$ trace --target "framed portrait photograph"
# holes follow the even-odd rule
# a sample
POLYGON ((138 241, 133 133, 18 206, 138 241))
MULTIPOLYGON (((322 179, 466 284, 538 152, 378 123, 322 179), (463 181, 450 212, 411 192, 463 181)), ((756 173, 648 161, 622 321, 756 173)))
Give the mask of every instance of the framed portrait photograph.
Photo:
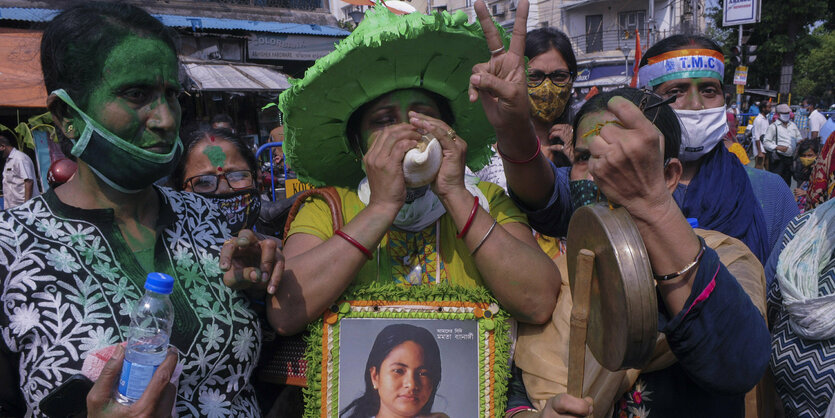
POLYGON ((508 317, 486 293, 445 286, 430 286, 435 292, 422 291, 417 294, 390 288, 379 295, 351 295, 331 308, 311 335, 308 348, 308 387, 306 391, 306 417, 326 417, 367 418, 383 416, 434 418, 475 417, 501 415, 509 370, 508 359, 508 317), (433 297, 426 293, 442 293, 443 297, 433 297))

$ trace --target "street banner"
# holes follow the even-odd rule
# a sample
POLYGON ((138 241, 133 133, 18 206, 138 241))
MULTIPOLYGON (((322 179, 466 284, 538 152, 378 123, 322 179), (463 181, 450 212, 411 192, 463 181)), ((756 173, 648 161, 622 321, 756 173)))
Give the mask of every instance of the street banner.
POLYGON ((723 26, 733 26, 745 24, 752 24, 760 21, 761 0, 725 0, 723 6, 723 26))
POLYGON ((733 84, 738 85, 744 86, 747 82, 747 78, 748 68, 747 66, 738 66, 735 70, 733 84))

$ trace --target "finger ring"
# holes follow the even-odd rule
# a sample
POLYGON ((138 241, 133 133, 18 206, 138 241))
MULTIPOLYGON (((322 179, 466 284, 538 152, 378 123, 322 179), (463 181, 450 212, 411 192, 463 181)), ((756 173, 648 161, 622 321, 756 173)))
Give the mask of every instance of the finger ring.
POLYGON ((456 133, 453 129, 449 129, 447 132, 447 135, 450 140, 455 141, 456 139, 456 133))
POLYGON ((490 51, 492 57, 493 56, 499 54, 505 51, 503 46, 500 47, 494 50, 490 51))

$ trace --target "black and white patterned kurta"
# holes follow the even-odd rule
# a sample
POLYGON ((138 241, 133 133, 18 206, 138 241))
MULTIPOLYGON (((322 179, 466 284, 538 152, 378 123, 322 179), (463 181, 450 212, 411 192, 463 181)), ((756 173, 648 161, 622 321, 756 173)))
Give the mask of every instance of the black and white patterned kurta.
MULTIPOLYGON (((781 241, 777 245, 766 266, 766 274, 771 283, 768 296, 769 322, 772 326, 772 350, 770 364, 774 375, 777 392, 783 403, 786 417, 796 417, 811 418, 824 416, 835 392, 835 338, 824 340, 810 340, 797 335, 789 325, 789 315, 782 304, 782 296, 778 281, 773 279, 779 254, 808 220, 813 212, 808 212, 799 216, 788 225, 781 241)), ((818 278, 818 296, 825 296, 835 293, 835 255, 834 253, 818 278)))
MULTIPOLYGON (((30 412, 39 415, 37 405, 42 398, 67 378, 79 372, 88 353, 126 340, 131 307, 142 295, 146 272, 139 264, 115 224, 112 210, 84 210, 63 204, 51 190, 19 207, 0 214, 0 332, 4 344, 13 352, 20 354, 19 369, 22 389, 30 412)), ((176 313, 170 342, 179 350, 179 363, 183 366, 175 409, 180 416, 259 416, 260 412, 249 379, 260 353, 261 333, 257 318, 244 295, 225 287, 219 267, 219 250, 229 233, 225 221, 208 201, 196 195, 159 187, 160 208, 154 257, 154 270, 174 276, 175 284, 171 299, 176 313)))

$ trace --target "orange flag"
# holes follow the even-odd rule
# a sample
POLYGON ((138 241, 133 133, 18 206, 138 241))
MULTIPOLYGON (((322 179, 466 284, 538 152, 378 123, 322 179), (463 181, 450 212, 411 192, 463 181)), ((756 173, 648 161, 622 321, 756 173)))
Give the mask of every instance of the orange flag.
POLYGON ((590 99, 599 93, 599 91, 597 87, 595 86, 593 86, 584 98, 586 101, 590 99))
POLYGON ((633 75, 630 83, 630 87, 635 88, 637 87, 639 67, 640 60, 642 55, 639 31, 636 28, 636 43, 634 55, 633 75))

